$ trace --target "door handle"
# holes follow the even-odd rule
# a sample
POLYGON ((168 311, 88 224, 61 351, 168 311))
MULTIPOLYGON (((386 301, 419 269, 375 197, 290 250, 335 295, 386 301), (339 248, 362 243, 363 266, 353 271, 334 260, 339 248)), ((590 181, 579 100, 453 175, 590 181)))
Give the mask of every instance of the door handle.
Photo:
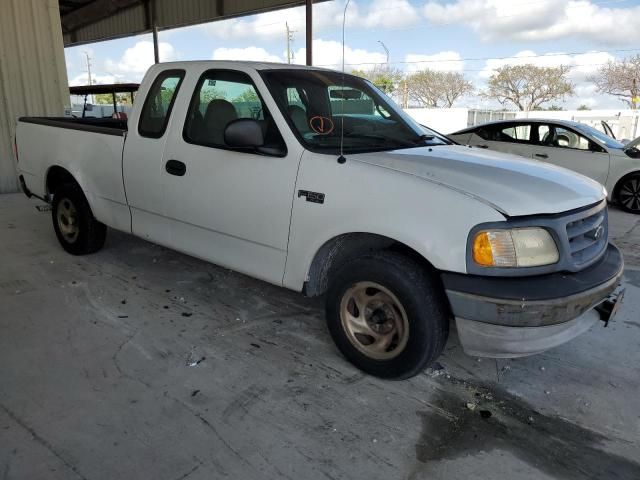
POLYGON ((487 149, 489 148, 488 145, 480 144, 478 145, 474 145, 479 148, 487 149))
POLYGON ((536 157, 543 158, 548 158, 548 155, 544 153, 540 154, 535 154, 536 157))
POLYGON ((184 176, 186 172, 186 166, 183 162, 176 160, 168 160, 165 166, 165 169, 169 174, 177 176, 184 176))

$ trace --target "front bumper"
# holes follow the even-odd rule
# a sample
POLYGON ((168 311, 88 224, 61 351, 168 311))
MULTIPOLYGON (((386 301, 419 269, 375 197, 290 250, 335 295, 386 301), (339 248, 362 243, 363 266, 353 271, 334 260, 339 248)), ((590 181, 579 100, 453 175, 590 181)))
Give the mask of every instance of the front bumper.
POLYGON ((619 285, 624 266, 621 254, 615 246, 609 244, 603 257, 588 268, 576 273, 558 273, 528 277, 485 277, 444 272, 442 279, 456 323, 460 340, 465 351, 470 355, 494 357, 514 357, 535 354, 564 343, 586 331, 599 319, 599 315, 593 308, 607 299, 619 285))

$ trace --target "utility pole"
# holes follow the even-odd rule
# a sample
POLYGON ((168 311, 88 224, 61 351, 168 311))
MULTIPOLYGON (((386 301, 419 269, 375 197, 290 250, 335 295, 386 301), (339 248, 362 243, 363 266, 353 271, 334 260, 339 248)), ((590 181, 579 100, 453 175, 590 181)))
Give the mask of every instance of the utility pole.
POLYGON ((92 85, 91 66, 91 59, 88 52, 86 50, 84 53, 86 57, 86 64, 88 76, 88 84, 91 85, 92 85))
POLYGON ((408 108, 408 86, 406 76, 403 82, 403 103, 402 107, 405 109, 408 108))
MULTIPOLYGON (((91 57, 90 57, 88 52, 86 50, 84 53, 86 57, 86 62, 88 77, 88 84, 90 85, 94 84, 92 83, 91 66, 91 57)), ((93 95, 91 95, 91 104, 95 103, 95 99, 93 95)))
POLYGON ((291 43, 293 40, 293 35, 295 32, 294 30, 290 30, 288 26, 288 22, 285 22, 286 30, 287 53, 287 63, 291 64, 292 56, 291 47, 291 43))

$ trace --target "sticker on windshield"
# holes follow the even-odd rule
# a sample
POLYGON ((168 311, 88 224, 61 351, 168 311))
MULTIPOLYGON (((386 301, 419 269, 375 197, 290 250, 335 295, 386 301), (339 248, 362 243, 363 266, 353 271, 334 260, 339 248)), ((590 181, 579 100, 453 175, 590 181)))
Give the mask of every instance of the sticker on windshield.
POLYGON ((321 116, 312 116, 309 121, 310 128, 316 133, 322 135, 327 135, 331 133, 334 129, 334 123, 330 118, 321 116))

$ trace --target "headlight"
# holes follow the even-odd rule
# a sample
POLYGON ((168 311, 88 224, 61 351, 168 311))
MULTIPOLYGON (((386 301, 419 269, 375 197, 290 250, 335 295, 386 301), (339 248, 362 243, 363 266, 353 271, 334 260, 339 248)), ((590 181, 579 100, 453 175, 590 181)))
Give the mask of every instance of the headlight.
POLYGON ((559 261, 559 253, 555 243, 548 231, 542 228, 517 228, 515 229, 507 229, 485 230, 477 233, 473 242, 473 259, 476 264, 485 267, 532 267, 553 264, 559 261))

